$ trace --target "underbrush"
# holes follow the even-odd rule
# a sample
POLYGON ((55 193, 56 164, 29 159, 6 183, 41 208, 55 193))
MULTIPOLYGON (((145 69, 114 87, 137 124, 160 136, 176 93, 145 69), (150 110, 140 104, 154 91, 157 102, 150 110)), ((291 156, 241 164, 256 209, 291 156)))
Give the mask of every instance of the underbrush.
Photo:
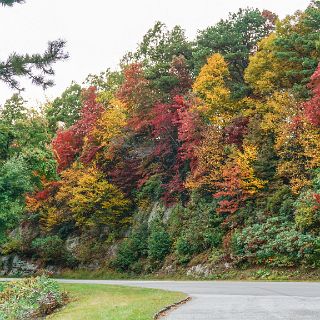
POLYGON ((177 268, 175 273, 157 272, 140 274, 115 272, 108 269, 101 269, 93 271, 82 269, 73 270, 69 269, 65 269, 59 276, 59 278, 76 279, 87 279, 91 280, 95 279, 106 280, 174 280, 178 281, 191 280, 214 280, 245 281, 251 281, 255 280, 262 281, 320 281, 320 268, 297 267, 287 268, 289 267, 273 268, 258 266, 253 267, 251 266, 244 267, 240 268, 235 267, 231 268, 226 268, 222 267, 213 269, 211 273, 206 276, 198 274, 187 274, 187 268, 177 268))
POLYGON ((13 281, 4 285, 0 289, 0 320, 6 320, 13 319, 17 320, 34 319, 38 319, 52 313, 52 312, 66 304, 68 300, 66 293, 61 291, 57 282, 56 281, 43 276, 39 277, 13 281))

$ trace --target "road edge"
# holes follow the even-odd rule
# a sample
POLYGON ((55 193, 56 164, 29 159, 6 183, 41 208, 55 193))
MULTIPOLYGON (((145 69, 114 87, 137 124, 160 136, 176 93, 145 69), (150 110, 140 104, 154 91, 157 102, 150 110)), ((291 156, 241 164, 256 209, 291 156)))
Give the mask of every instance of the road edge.
POLYGON ((162 309, 154 315, 153 319, 155 320, 159 320, 160 319, 164 316, 165 316, 167 312, 171 311, 176 308, 180 307, 181 305, 185 304, 190 301, 192 300, 191 296, 188 296, 188 297, 176 303, 170 305, 162 309))

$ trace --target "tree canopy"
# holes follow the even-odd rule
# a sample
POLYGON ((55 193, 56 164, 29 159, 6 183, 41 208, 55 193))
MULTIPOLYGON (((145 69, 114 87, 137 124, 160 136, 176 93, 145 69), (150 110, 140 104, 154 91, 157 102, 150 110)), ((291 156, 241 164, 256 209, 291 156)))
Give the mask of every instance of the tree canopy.
MULTIPOLYGON (((74 266, 92 266, 92 260, 110 268, 137 273, 164 270, 169 266, 187 267, 191 259, 219 267, 227 263, 240 268, 263 266, 272 268, 319 267, 320 220, 320 85, 319 44, 320 4, 313 0, 307 9, 279 20, 272 12, 249 8, 242 9, 199 33, 195 41, 189 41, 180 26, 170 29, 159 21, 149 29, 135 51, 128 53, 121 61, 119 69, 114 71, 108 69, 97 75, 89 75, 84 85, 73 83, 58 97, 48 102, 39 110, 27 109, 24 101, 17 93, 0 108, 0 251, 17 253, 29 257, 43 257, 37 243, 51 243, 52 236, 71 252, 74 266)), ((44 87, 52 84, 46 77, 53 75, 52 63, 65 58, 63 41, 58 41, 43 55, 26 56, 10 55, 7 64, 0 64, 0 79, 19 89, 19 77, 26 76, 44 87)), ((56 263, 71 263, 65 257, 56 263)))

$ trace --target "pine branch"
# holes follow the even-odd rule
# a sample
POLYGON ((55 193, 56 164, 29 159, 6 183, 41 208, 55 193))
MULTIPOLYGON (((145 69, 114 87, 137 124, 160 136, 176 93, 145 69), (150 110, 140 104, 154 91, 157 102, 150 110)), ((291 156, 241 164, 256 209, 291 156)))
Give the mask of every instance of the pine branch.
POLYGON ((0 61, 0 80, 8 84, 12 89, 23 90, 20 86, 19 82, 17 78, 26 77, 30 79, 35 85, 40 85, 45 89, 54 85, 54 82, 49 78, 55 74, 52 65, 57 62, 69 58, 68 54, 64 52, 66 42, 63 40, 48 42, 48 48, 43 54, 23 55, 15 53, 11 54, 5 63, 0 61))
POLYGON ((14 3, 16 3, 20 4, 25 2, 25 0, 0 0, 0 4, 4 6, 13 6, 14 3))

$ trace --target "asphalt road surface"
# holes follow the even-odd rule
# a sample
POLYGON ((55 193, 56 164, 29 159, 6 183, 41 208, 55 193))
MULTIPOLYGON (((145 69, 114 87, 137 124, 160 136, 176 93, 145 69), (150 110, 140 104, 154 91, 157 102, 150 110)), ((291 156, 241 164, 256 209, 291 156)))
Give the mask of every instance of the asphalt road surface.
POLYGON ((58 280, 65 283, 80 283, 120 285, 160 289, 183 292, 192 297, 191 301, 184 305, 169 313, 164 319, 171 320, 276 320, 280 319, 285 320, 320 320, 320 283, 304 282, 234 282, 208 281, 129 281, 85 280, 58 280))

